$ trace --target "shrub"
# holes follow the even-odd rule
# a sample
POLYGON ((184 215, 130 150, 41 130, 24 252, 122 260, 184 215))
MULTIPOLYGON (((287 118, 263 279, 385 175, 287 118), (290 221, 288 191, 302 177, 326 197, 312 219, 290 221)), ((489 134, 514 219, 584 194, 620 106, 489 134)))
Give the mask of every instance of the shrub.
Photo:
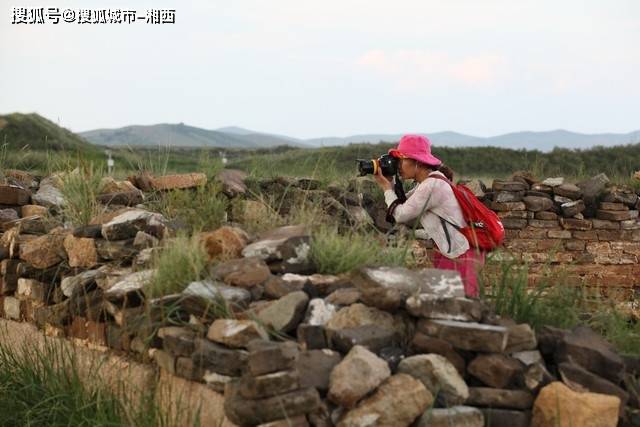
POLYGON ((65 173, 62 177, 62 184, 60 190, 65 200, 65 205, 63 209, 63 214, 65 218, 73 224, 78 226, 88 224, 93 217, 102 212, 103 208, 97 199, 100 188, 101 180, 103 176, 102 171, 95 167, 90 163, 81 166, 70 172, 65 173))
POLYGON ((167 242, 165 246, 157 253, 153 261, 153 266, 156 271, 152 278, 145 288, 145 293, 151 297, 158 297, 171 294, 180 293, 190 282, 199 280, 203 278, 207 261, 207 253, 196 236, 192 237, 180 236, 167 242))
POLYGON ((177 425, 177 420, 170 419, 159 407, 154 396, 155 387, 146 388, 132 393, 131 387, 125 395, 122 378, 114 378, 108 387, 95 373, 98 367, 95 363, 83 370, 89 376, 84 379, 79 370, 82 365, 73 350, 56 341, 47 340, 42 345, 30 346, 25 343, 19 346, 12 346, 0 338, 0 426, 123 426, 162 426, 177 425))
POLYGON ((392 246, 387 246, 381 235, 372 233, 360 233, 353 231, 339 233, 336 228, 324 226, 313 233, 311 242, 310 255, 318 271, 325 274, 337 274, 347 272, 366 265, 373 266, 405 266, 410 261, 409 256, 408 244, 392 246))

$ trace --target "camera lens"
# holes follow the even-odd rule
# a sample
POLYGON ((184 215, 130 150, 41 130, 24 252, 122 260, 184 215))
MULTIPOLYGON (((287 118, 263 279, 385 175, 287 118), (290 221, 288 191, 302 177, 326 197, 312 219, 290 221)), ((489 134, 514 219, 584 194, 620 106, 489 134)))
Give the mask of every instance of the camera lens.
POLYGON ((374 164, 372 160, 357 159, 359 160, 357 160, 359 176, 363 176, 369 174, 373 174, 374 172, 374 164))

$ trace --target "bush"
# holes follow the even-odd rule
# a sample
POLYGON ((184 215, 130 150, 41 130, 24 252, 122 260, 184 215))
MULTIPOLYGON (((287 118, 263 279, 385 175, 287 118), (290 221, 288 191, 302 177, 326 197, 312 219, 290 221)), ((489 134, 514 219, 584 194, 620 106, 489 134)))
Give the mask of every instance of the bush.
POLYGON ((145 293, 151 297, 158 297, 171 294, 180 293, 189 283, 199 280, 203 278, 207 261, 207 253, 197 237, 192 237, 180 236, 167 242, 165 246, 158 251, 153 262, 153 266, 156 271, 152 278, 145 288, 145 293))
POLYGON ((220 191, 218 183, 208 183, 208 184, 200 186, 193 190, 174 190, 164 193, 159 193, 155 195, 156 199, 151 205, 151 209, 161 213, 167 218, 184 224, 191 233, 207 230, 212 230, 220 227, 226 218, 226 213, 228 202, 226 198, 220 191))
POLYGON ((381 235, 372 233, 358 233, 354 231, 350 231, 340 234, 336 228, 324 226, 313 233, 311 242, 310 255, 318 271, 324 274, 337 274, 351 271, 363 266, 406 266, 410 260, 410 254, 408 243, 404 245, 388 246, 381 235))
POLYGON ((88 377, 83 380, 79 371, 80 362, 73 351, 54 341, 47 341, 41 346, 29 346, 25 344, 15 347, 0 339, 0 426, 135 426, 160 426, 177 425, 176 420, 171 420, 161 411, 154 398, 154 387, 124 396, 121 379, 114 379, 109 387, 95 375, 95 366, 87 367, 88 377))
POLYGON ((63 214, 66 219, 74 225, 79 226, 88 224, 92 218, 102 212, 103 208, 97 199, 99 193, 101 180, 103 176, 102 171, 96 168, 91 163, 81 166, 70 172, 65 173, 62 178, 62 184, 60 190, 65 200, 65 205, 63 209, 63 214))

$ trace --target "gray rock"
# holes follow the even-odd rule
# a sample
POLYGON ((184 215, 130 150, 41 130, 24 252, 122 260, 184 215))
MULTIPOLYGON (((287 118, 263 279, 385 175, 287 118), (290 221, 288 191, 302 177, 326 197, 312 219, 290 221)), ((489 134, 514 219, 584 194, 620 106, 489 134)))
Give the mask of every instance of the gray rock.
POLYGON ((518 360, 502 354, 480 354, 469 363, 467 369, 470 374, 487 385, 494 388, 507 388, 516 384, 520 379, 524 372, 524 367, 518 360))
POLYGON ((397 331, 374 324, 370 324, 351 328, 346 328, 335 331, 331 335, 331 347, 343 353, 347 353, 356 345, 365 347, 374 353, 378 353, 383 349, 387 347, 395 346, 400 344, 400 337, 397 331))
POLYGON ((303 388, 312 387, 324 392, 329 389, 329 381, 331 373, 335 367, 342 359, 340 353, 327 349, 315 349, 301 352, 296 363, 296 368, 300 374, 300 386, 303 388))
POLYGON ((293 292, 278 300, 271 304, 266 308, 260 311, 256 316, 258 320, 266 326, 285 333, 294 330, 303 319, 306 307, 309 299, 306 293, 302 292, 293 292))
POLYGON ((95 283, 97 278, 104 274, 100 270, 96 269, 94 270, 89 270, 82 272, 78 275, 65 277, 61 280, 61 290, 64 296, 71 297, 72 295, 77 289, 84 288, 93 283, 95 283))
POLYGON ((415 378, 420 380, 433 395, 438 395, 438 399, 442 401, 445 406, 453 406, 463 404, 469 396, 469 390, 466 384, 456 369, 445 357, 435 354, 419 355, 409 357, 401 361, 398 367, 398 372, 408 374, 415 378))
POLYGON ((65 206, 66 202, 62 193, 59 189, 49 184, 41 184, 38 190, 35 194, 31 196, 33 203, 39 205, 44 206, 48 208, 52 208, 59 209, 65 206))
POLYGON ((311 261, 309 256, 310 248, 310 236, 306 227, 299 225, 292 225, 278 228, 260 236, 259 240, 245 247, 242 252, 243 257, 257 257, 267 262, 272 271, 282 273, 304 273, 312 271, 311 261))
POLYGON ((200 368, 204 371, 209 371, 228 376, 239 376, 246 367, 248 354, 246 351, 230 349, 205 339, 196 339, 194 352, 191 356, 192 360, 196 366, 200 368))
POLYGON ((216 319, 208 329, 207 338, 215 342, 234 348, 246 348, 250 341, 256 339, 261 339, 268 340, 268 334, 263 328, 254 321, 250 320, 222 319, 216 319))
POLYGON ((471 387, 469 390, 469 396, 466 404, 474 406, 495 408, 516 409, 530 409, 533 405, 534 397, 530 392, 522 390, 517 390, 499 389, 483 387, 471 387))
POLYGON ((277 371, 288 370, 293 368, 299 356, 299 352, 298 345, 294 342, 289 341, 281 342, 276 342, 264 340, 254 340, 249 343, 248 347, 249 353, 247 366, 251 375, 256 376, 263 375, 277 371))
POLYGON ((135 238, 138 231, 143 231, 158 237, 163 237, 164 231, 156 231, 166 229, 166 219, 160 214, 140 209, 132 209, 117 216, 110 221, 102 225, 101 233, 104 239, 109 240, 122 240, 135 238))
POLYGON ((525 323, 522 324, 512 325, 508 327, 508 333, 507 346, 504 353, 511 353, 529 350, 533 350, 537 348, 537 342, 535 333, 529 325, 525 323))
POLYGON ((330 304, 319 298, 314 298, 309 302, 306 314, 304 318, 304 323, 314 326, 320 326, 324 325, 331 320, 337 311, 336 306, 330 304))
POLYGON ((407 311, 414 316, 432 319, 454 320, 459 321, 476 322, 482 319, 482 303, 478 300, 463 298, 446 298, 438 297, 423 293, 408 298, 406 302, 407 311))
POLYGON ((506 347, 508 336, 508 329, 505 327, 481 324, 472 322, 462 322, 446 320, 431 320, 421 319, 417 326, 419 331, 429 336, 445 339, 455 347, 464 350, 483 352, 503 352, 506 347))
POLYGON ((364 397, 376 388, 387 378, 392 375, 386 362, 362 346, 354 346, 347 355, 332 371, 330 377, 330 383, 328 396, 330 400, 344 407, 349 408, 354 407, 358 401, 364 397))
POLYGON ((241 397, 248 399, 260 399, 280 395, 299 389, 299 373, 296 369, 288 371, 281 371, 257 376, 245 375, 238 381, 239 393, 241 397))
POLYGON ((135 294, 143 294, 143 289, 150 281, 155 273, 155 270, 145 270, 133 273, 126 276, 104 291, 104 295, 106 299, 114 301, 117 300, 121 300, 134 295, 135 294))
POLYGON ((544 180, 543 180, 541 184, 547 186, 552 187, 556 187, 562 185, 564 182, 564 177, 558 177, 556 178, 548 178, 544 180))
POLYGON ((553 207, 553 202, 550 198, 537 196, 526 196, 523 200, 526 206, 528 211, 536 212, 547 211, 553 207))

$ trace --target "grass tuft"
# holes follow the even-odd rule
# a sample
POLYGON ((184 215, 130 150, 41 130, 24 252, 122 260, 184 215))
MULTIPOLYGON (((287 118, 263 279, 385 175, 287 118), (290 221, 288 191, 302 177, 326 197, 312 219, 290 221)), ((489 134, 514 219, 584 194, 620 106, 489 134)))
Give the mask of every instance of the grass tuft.
POLYGON ((62 184, 60 190, 65 200, 65 205, 62 212, 66 220, 77 226, 87 225, 93 217, 101 213, 104 209, 97 199, 99 193, 101 181, 103 175, 102 171, 90 163, 86 164, 82 164, 77 168, 70 172, 66 173, 62 176, 62 184))
POLYGON ((155 256, 153 263, 153 267, 156 271, 152 278, 145 288, 145 294, 153 298, 173 294, 179 293, 190 283, 202 279, 205 273, 205 268, 207 264, 207 253, 197 237, 178 236, 167 243, 155 256))

